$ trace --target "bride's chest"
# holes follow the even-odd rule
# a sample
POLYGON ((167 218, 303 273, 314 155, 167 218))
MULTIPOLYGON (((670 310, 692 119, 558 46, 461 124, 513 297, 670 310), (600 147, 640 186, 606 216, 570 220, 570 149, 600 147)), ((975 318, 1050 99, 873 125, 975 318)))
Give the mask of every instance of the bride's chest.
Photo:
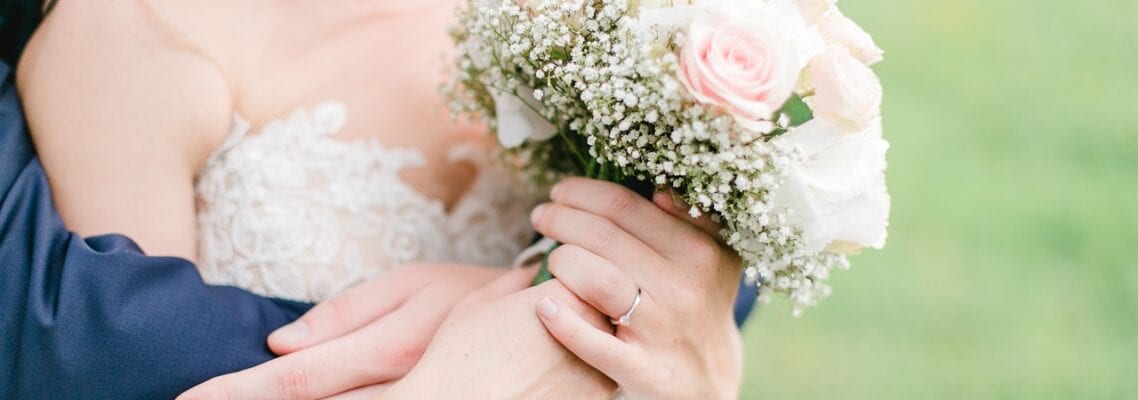
POLYGON ((336 136, 346 125, 348 111, 341 103, 328 102, 309 110, 301 110, 287 117, 267 123, 254 134, 243 119, 235 117, 233 133, 211 156, 195 181, 198 204, 199 250, 203 275, 210 283, 235 284, 267 295, 306 300, 318 300, 356 282, 407 262, 439 261, 495 265, 506 265, 528 240, 527 207, 537 196, 514 174, 495 166, 483 146, 454 146, 443 162, 470 165, 475 172, 464 191, 450 206, 407 183, 403 172, 423 168, 430 161, 419 148, 388 146, 376 139, 345 140, 336 136))

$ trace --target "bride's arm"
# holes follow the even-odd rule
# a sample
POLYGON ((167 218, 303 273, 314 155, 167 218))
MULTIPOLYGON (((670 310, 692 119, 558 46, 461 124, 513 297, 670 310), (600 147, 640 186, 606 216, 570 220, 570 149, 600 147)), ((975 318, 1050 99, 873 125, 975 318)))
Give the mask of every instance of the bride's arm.
POLYGON ((58 4, 32 39, 22 59, 17 76, 33 138, 48 175, 57 206, 69 228, 82 235, 122 233, 134 238, 148 254, 180 256, 192 260, 196 254, 193 177, 216 143, 223 139, 230 122, 230 103, 227 86, 215 67, 158 22, 142 2, 71 0, 58 4))

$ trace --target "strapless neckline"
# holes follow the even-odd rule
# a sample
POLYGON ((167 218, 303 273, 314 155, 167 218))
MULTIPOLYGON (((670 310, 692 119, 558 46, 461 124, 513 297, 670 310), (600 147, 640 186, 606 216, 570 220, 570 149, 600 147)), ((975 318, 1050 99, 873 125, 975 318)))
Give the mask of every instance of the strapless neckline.
MULTIPOLYGON (((293 129, 298 122, 306 121, 328 141, 324 144, 332 148, 339 147, 341 152, 347 153, 368 152, 373 153, 378 157, 390 159, 400 169, 411 167, 423 167, 426 163, 426 158, 420 150, 415 148, 386 146, 377 138, 345 140, 334 137, 344 128, 348 115, 346 107, 338 101, 326 100, 312 107, 301 107, 284 116, 273 118, 264 123, 259 129, 253 129, 252 123, 238 112, 234 111, 231 131, 225 141, 209 156, 211 160, 248 137, 256 137, 266 132, 272 132, 282 129, 293 129)), ((447 211, 445 201, 430 196, 415 187, 400 180, 405 193, 416 198, 415 200, 447 211)), ((473 155, 474 149, 460 148, 450 154, 452 161, 471 161, 463 158, 473 155)), ((462 200, 462 195, 457 202, 462 200)))
POLYGON ((487 155, 475 148, 454 150, 451 160, 474 162, 480 169, 471 187, 448 212, 441 200, 429 197, 400 179, 400 170, 425 165, 424 155, 416 149, 384 147, 377 139, 343 141, 336 138, 348 118, 346 107, 336 101, 329 101, 268 122, 254 133, 245 119, 235 112, 232 133, 208 159, 195 181, 198 209, 200 268, 209 283, 239 286, 263 295, 306 301, 320 301, 351 285, 408 262, 452 262, 507 266, 533 235, 528 223, 528 209, 537 201, 536 191, 516 174, 495 166, 487 155))

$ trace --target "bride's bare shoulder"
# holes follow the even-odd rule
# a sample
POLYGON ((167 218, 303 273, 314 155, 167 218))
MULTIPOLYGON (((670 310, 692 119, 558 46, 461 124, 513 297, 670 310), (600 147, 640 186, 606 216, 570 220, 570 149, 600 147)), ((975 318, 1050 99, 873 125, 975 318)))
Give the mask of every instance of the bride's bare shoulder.
POLYGON ((184 36, 157 15, 151 3, 139 0, 67 0, 59 2, 35 33, 20 61, 16 76, 33 138, 51 185, 57 206, 69 228, 85 235, 112 232, 128 233, 150 253, 194 258, 194 247, 192 175, 227 134, 232 120, 232 102, 229 87, 219 68, 184 36))
MULTIPOLYGON (((187 127, 194 132, 223 136, 228 127, 231 108, 228 84, 215 63, 190 42, 158 17, 151 3, 143 0, 119 1, 85 0, 66 0, 57 4, 33 36, 21 58, 17 74, 18 84, 31 119, 41 122, 32 133, 37 136, 66 130, 62 125, 78 120, 97 121, 111 120, 125 113, 157 115, 170 110, 164 107, 178 101, 177 113, 191 122, 187 127), (51 118, 35 118, 41 114, 50 114, 51 118)), ((178 135, 177 129, 166 129, 166 134, 178 135)), ((206 137, 210 142, 223 139, 206 137)), ((148 135, 162 135, 158 131, 148 135)))

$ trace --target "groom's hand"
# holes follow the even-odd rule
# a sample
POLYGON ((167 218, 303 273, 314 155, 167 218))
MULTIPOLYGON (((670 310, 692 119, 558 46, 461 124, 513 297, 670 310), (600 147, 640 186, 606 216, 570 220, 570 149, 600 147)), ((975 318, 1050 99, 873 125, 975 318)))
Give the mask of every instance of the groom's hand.
POLYGON ((270 348, 282 357, 246 370, 212 379, 182 394, 178 399, 314 399, 327 397, 356 388, 395 381, 402 377, 417 363, 437 329, 454 305, 469 294, 504 273, 503 269, 465 266, 416 265, 401 268, 348 290, 336 297, 319 304, 297 321, 274 332, 268 339, 270 348))

